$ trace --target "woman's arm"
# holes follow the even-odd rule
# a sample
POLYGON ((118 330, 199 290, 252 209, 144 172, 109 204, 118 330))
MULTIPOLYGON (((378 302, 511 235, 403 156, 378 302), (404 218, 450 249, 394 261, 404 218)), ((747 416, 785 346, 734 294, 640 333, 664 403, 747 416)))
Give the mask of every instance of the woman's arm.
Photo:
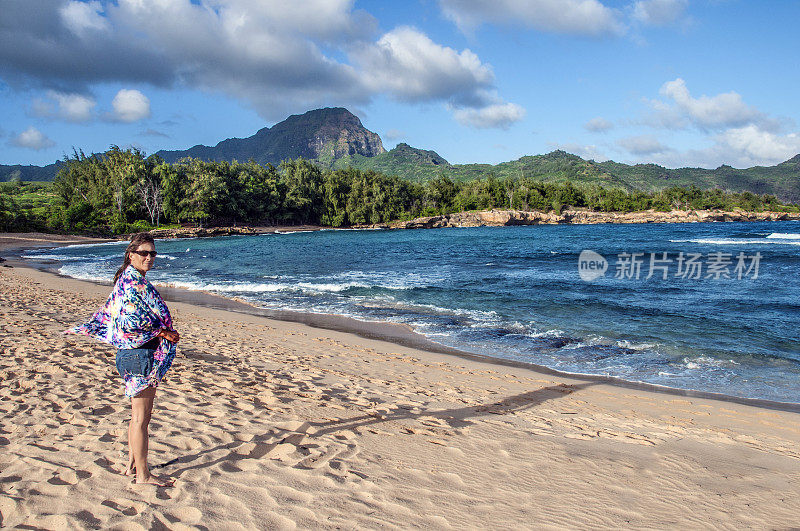
POLYGON ((173 330, 161 329, 156 337, 161 337, 171 342, 176 343, 179 341, 180 337, 179 333, 173 330))

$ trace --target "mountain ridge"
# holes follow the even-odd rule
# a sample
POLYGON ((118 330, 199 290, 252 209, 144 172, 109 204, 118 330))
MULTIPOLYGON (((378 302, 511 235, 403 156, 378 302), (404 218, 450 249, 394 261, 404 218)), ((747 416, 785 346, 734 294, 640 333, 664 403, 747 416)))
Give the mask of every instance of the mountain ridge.
POLYGON ((344 108, 323 108, 309 111, 300 115, 293 115, 271 127, 262 128, 250 137, 225 139, 213 147, 198 145, 186 150, 162 150, 155 153, 169 163, 174 163, 185 157, 199 158, 208 161, 238 160, 243 161, 253 160, 260 164, 277 164, 286 159, 303 158, 317 160, 334 160, 343 156, 357 154, 370 157, 386 152, 378 135, 366 129, 357 117, 344 108))
MULTIPOLYGON (((736 192, 748 191, 759 194, 771 194, 785 201, 800 202, 800 154, 776 165, 737 169, 725 164, 713 169, 687 167, 671 169, 652 163, 630 165, 613 161, 596 162, 559 150, 540 155, 526 155, 518 159, 493 165, 484 163, 452 164, 432 150, 419 149, 402 142, 388 152, 384 147, 379 135, 365 128, 358 117, 343 108, 323 108, 292 116, 270 127, 262 128, 249 137, 225 139, 213 146, 197 145, 185 150, 162 150, 155 153, 167 162, 174 163, 188 156, 210 161, 237 160, 277 165, 283 160, 302 157, 311 160, 325 168, 338 169, 350 167, 362 170, 372 170, 419 182, 443 176, 458 181, 489 176, 514 179, 524 176, 549 182, 571 182, 650 192, 673 186, 725 189, 736 192)), ((47 166, 0 165, 0 182, 17 177, 23 180, 51 180, 64 163, 60 161, 47 166)))

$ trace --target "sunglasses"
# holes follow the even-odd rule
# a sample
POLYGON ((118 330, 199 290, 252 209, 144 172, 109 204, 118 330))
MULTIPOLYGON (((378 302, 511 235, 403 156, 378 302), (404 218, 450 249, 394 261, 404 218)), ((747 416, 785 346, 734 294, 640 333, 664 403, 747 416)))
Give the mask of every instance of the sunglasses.
POLYGON ((157 255, 157 251, 131 251, 129 252, 134 253, 142 257, 146 257, 149 255, 153 257, 154 259, 157 255))

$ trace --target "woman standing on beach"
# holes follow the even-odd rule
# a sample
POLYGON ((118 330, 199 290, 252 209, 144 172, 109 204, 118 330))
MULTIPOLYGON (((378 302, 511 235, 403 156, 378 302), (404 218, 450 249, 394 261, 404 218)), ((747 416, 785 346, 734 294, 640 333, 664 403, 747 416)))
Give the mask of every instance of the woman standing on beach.
POLYGON ((113 291, 104 306, 95 314, 89 322, 71 329, 66 332, 89 336, 117 347, 116 367, 124 381, 125 395, 131 398, 132 415, 128 431, 129 461, 125 471, 126 475, 136 474, 136 484, 152 484, 163 486, 168 484, 151 475, 147 463, 148 441, 148 430, 157 386, 168 370, 174 358, 180 336, 173 328, 169 310, 155 287, 144 276, 153 266, 156 255, 154 239, 149 233, 140 233, 133 236, 125 251, 122 267, 115 274, 113 291))

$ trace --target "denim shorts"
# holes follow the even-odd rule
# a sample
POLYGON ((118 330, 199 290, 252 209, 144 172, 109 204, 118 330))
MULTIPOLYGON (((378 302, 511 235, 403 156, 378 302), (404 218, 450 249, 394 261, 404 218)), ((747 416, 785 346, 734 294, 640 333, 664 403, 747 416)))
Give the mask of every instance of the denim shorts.
POLYGON ((116 357, 116 366, 118 371, 121 376, 125 377, 126 374, 146 376, 152 371, 154 364, 154 352, 158 348, 159 342, 159 338, 155 338, 138 348, 132 349, 118 349, 116 357))

